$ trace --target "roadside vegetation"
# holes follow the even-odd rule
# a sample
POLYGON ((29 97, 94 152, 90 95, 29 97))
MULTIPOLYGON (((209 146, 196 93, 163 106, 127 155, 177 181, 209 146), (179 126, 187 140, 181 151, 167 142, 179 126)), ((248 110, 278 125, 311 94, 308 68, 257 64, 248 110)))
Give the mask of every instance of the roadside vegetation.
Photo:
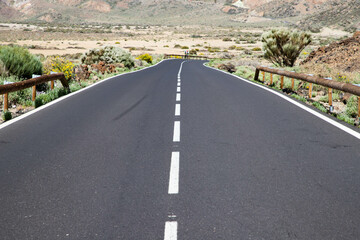
MULTIPOLYGON (((119 47, 109 46, 90 50, 82 55, 82 57, 73 55, 41 57, 30 54, 28 50, 22 47, 16 46, 0 46, 0 85, 8 83, 17 82, 29 79, 33 75, 50 74, 53 72, 62 72, 69 82, 70 92, 74 92, 102 80, 119 74, 133 71, 150 66, 160 61, 162 58, 158 56, 152 56, 148 54, 139 55, 136 60, 129 52, 119 47)), ((43 105, 69 93, 66 89, 64 89, 59 81, 57 81, 53 90, 50 89, 50 83, 45 83, 36 86, 37 96, 34 102, 31 100, 32 92, 31 88, 9 93, 9 111, 3 111, 3 96, 0 96, 1 117, 2 121, 7 121, 32 109, 43 105)))
MULTIPOLYGON (((292 71, 300 73, 311 74, 324 78, 329 78, 335 81, 350 83, 355 84, 360 84, 360 71, 347 71, 332 64, 318 62, 316 64, 304 61, 309 55, 307 47, 312 42, 312 38, 308 33, 294 32, 283 30, 273 30, 262 35, 263 49, 262 55, 255 58, 245 58, 233 57, 229 59, 219 58, 210 60, 209 65, 216 68, 253 81, 255 73, 256 66, 261 65, 266 65, 270 67, 281 68, 288 71, 292 71), (268 60, 268 63, 262 60, 268 60)), ((309 95, 309 83, 298 80, 294 80, 294 87, 292 90, 292 80, 285 77, 283 90, 280 87, 280 77, 274 74, 272 83, 270 83, 270 73, 265 73, 265 81, 263 84, 263 74, 259 76, 260 83, 268 86, 276 90, 281 91, 298 100, 315 107, 323 112, 331 114, 341 120, 353 125, 359 125, 357 97, 340 91, 334 90, 332 96, 333 102, 333 108, 331 112, 328 97, 328 89, 324 87, 313 84, 311 98, 309 95)))

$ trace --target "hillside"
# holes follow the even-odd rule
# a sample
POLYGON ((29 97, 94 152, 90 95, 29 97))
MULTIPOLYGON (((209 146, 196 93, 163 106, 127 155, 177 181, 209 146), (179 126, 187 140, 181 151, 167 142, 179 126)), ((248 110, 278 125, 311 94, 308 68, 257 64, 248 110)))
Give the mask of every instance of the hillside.
POLYGON ((88 22, 111 23, 152 24, 164 24, 173 25, 190 24, 235 25, 239 22, 247 23, 274 20, 283 24, 296 24, 303 28, 308 28, 314 24, 324 26, 339 26, 343 28, 350 28, 360 22, 360 0, 354 0, 184 0, 63 0, 0 0, 0 21, 32 21, 77 23, 88 22))
POLYGON ((303 28, 306 29, 317 27, 318 28, 325 25, 335 26, 343 28, 351 31, 360 30, 360 0, 355 0, 339 1, 333 0, 324 4, 323 8, 310 16, 308 16, 301 21, 299 25, 303 28))
POLYGON ((351 72, 359 71, 360 67, 360 32, 356 32, 353 37, 348 38, 338 42, 334 42, 327 46, 323 46, 312 52, 301 64, 326 64, 331 67, 344 71, 351 72))

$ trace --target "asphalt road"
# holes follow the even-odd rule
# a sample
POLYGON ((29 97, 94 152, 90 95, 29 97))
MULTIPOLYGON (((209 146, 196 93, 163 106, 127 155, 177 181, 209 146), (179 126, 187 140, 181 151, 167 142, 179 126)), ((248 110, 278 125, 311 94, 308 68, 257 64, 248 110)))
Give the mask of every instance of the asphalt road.
POLYGON ((273 94, 239 79, 203 66, 203 61, 185 61, 177 78, 182 60, 169 60, 149 69, 117 77, 74 95, 31 115, 0 130, 0 239, 127 239, 131 240, 222 239, 360 239, 360 140, 273 94))

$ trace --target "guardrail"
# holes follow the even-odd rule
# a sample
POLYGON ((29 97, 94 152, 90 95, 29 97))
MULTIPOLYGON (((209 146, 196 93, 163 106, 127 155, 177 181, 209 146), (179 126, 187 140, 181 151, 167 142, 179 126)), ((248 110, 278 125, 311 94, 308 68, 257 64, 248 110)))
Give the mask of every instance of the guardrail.
POLYGON ((63 73, 55 73, 57 74, 44 75, 39 77, 33 78, 19 82, 4 85, 0 85, 0 95, 4 93, 4 99, 3 97, 4 105, 4 111, 9 109, 8 108, 8 93, 17 91, 32 87, 32 101, 35 101, 36 95, 36 85, 50 81, 51 81, 51 89, 55 88, 54 87, 54 81, 56 80, 60 80, 64 88, 65 88, 69 89, 69 85, 68 82, 63 73))
POLYGON ((198 59, 203 60, 201 59, 207 60, 208 58, 207 56, 191 55, 187 55, 171 54, 164 54, 164 59, 175 58, 190 59, 198 59))
POLYGON ((256 67, 254 80, 259 81, 259 75, 261 70, 263 74, 263 82, 265 82, 265 72, 270 73, 270 84, 272 84, 273 78, 272 74, 275 74, 281 76, 280 79, 281 83, 280 84, 280 88, 283 89, 284 85, 284 77, 291 78, 292 82, 291 88, 293 91, 294 85, 294 79, 301 80, 310 83, 309 90, 309 98, 311 98, 312 92, 312 84, 320 85, 328 88, 328 92, 329 102, 330 108, 332 108, 332 89, 334 89, 349 93, 358 96, 358 117, 360 117, 360 87, 349 83, 338 82, 333 80, 318 77, 306 74, 293 72, 261 66, 256 67))

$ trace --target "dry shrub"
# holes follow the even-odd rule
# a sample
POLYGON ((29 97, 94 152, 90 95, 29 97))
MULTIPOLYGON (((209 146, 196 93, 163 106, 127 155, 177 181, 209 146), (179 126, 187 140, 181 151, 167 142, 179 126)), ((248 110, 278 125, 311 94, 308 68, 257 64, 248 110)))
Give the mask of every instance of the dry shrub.
POLYGON ((360 83, 360 73, 358 72, 347 72, 339 69, 333 66, 326 64, 315 64, 307 63, 305 64, 300 66, 300 68, 301 72, 314 74, 316 76, 324 78, 331 78, 334 80, 342 82, 353 83, 360 83))
POLYGON ((4 64, 0 59, 0 76, 4 76, 9 74, 8 73, 4 64))

